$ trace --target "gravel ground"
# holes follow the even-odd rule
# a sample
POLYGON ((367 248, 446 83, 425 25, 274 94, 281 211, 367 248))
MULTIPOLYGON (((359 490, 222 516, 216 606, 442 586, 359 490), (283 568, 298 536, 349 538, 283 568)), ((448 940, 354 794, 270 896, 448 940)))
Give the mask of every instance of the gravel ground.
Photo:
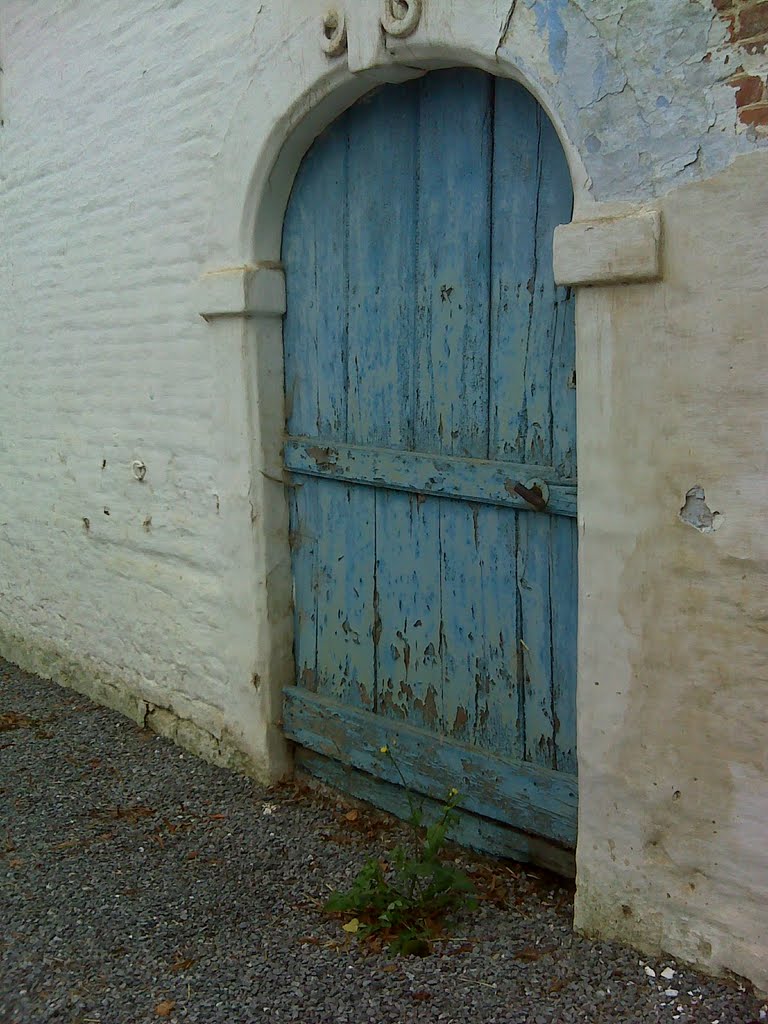
POLYGON ((485 890, 506 894, 502 905, 489 899, 439 952, 424 958, 393 958, 364 950, 318 909, 329 887, 346 884, 369 853, 395 841, 400 826, 375 813, 351 814, 350 805, 298 787, 268 791, 249 781, 201 762, 110 711, 0 661, 0 875, 0 1024, 59 1022, 73 1024, 138 1024, 163 1020, 207 1024, 259 1021, 329 1024, 472 1022, 515 1024, 593 1022, 745 1024, 766 1014, 758 1000, 737 986, 704 978, 668 959, 648 962, 615 944, 590 942, 571 934, 572 889, 547 875, 508 864, 469 859, 485 890), (669 981, 661 976, 666 967, 677 972, 669 981))

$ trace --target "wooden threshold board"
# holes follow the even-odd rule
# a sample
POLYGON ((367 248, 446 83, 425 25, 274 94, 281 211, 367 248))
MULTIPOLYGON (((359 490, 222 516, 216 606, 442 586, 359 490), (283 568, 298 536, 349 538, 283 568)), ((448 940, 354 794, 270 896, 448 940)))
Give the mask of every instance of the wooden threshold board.
POLYGON ((503 760, 478 748, 459 744, 440 736, 373 713, 345 706, 298 687, 289 687, 284 692, 283 721, 287 736, 301 746, 394 785, 401 783, 400 773, 412 792, 441 802, 452 786, 460 790, 464 810, 535 835, 549 837, 555 845, 575 849, 576 837, 578 790, 576 777, 520 761, 503 760), (389 747, 395 762, 380 751, 383 746, 389 747))

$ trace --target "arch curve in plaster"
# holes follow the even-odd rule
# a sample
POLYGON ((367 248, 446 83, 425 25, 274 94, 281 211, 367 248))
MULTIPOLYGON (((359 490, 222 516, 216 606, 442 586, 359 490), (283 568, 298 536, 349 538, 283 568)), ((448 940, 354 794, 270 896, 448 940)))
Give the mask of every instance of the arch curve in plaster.
POLYGON ((562 105, 530 70, 496 54, 435 40, 420 44, 417 53, 409 52, 404 59, 357 73, 350 72, 345 60, 305 67, 303 77, 297 81, 296 62, 286 60, 284 68, 273 68, 268 90, 253 80, 235 110, 219 160, 219 172, 214 183, 213 214, 209 230, 209 260, 218 267, 279 261, 283 218, 295 175, 303 157, 316 137, 342 112, 380 84, 401 82, 439 68, 471 67, 520 82, 538 101, 558 132, 569 166, 574 192, 574 212, 594 204, 589 191, 590 180, 579 153, 571 141, 558 112, 562 105))

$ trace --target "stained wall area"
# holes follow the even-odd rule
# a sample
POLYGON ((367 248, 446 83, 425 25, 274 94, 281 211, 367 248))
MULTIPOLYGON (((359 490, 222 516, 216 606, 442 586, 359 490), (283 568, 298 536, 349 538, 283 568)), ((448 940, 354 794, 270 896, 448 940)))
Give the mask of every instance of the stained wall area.
POLYGON ((765 453, 768 295, 763 253, 768 230, 767 0, 520 0, 474 5, 454 0, 424 0, 422 19, 408 38, 383 40, 376 0, 347 4, 348 52, 332 58, 321 47, 323 4, 309 0, 214 6, 201 0, 123 4, 11 0, 0 7, 0 352, 0 654, 122 709, 217 762, 273 778, 290 768, 279 726, 279 690, 291 674, 290 579, 279 449, 281 423, 279 315, 204 318, 214 293, 250 264, 279 258, 279 226, 292 172, 322 121, 377 83, 441 64, 467 63, 523 79, 561 129, 574 177, 577 220, 618 216, 639 206, 661 212, 663 273, 657 282, 580 287, 577 298, 580 506, 579 768, 580 780, 577 927, 739 974, 768 990, 768 815, 766 605, 768 478, 765 453))

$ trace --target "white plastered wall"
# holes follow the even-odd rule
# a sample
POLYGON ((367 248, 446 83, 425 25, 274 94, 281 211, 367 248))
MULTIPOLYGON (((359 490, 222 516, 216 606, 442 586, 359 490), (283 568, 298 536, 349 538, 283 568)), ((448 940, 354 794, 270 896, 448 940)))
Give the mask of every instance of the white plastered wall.
POLYGON ((321 4, 308 0, 215 8, 209 3, 49 3, 6 3, 1 13, 5 123, 0 135, 3 378, 0 408, 0 653, 94 694, 207 756, 273 778, 290 767, 279 729, 279 689, 291 676, 290 576, 280 446, 283 417, 279 242, 283 210, 300 156, 331 117, 376 84, 459 62, 523 79, 561 131, 571 165, 578 221, 653 209, 662 215, 661 281, 583 288, 578 296, 580 521, 579 751, 581 792, 577 925, 675 953, 715 970, 729 969, 768 988, 764 906, 768 892, 765 689, 765 365, 760 328, 768 313, 760 247, 768 236, 765 151, 738 126, 722 60, 724 29, 705 5, 619 4, 430 1, 413 36, 384 41, 379 0, 347 3, 348 52, 331 59, 322 50, 321 4), (687 490, 697 484, 722 517, 717 532, 703 533, 677 517, 687 490), (647 45, 636 52, 637 17, 647 45))

